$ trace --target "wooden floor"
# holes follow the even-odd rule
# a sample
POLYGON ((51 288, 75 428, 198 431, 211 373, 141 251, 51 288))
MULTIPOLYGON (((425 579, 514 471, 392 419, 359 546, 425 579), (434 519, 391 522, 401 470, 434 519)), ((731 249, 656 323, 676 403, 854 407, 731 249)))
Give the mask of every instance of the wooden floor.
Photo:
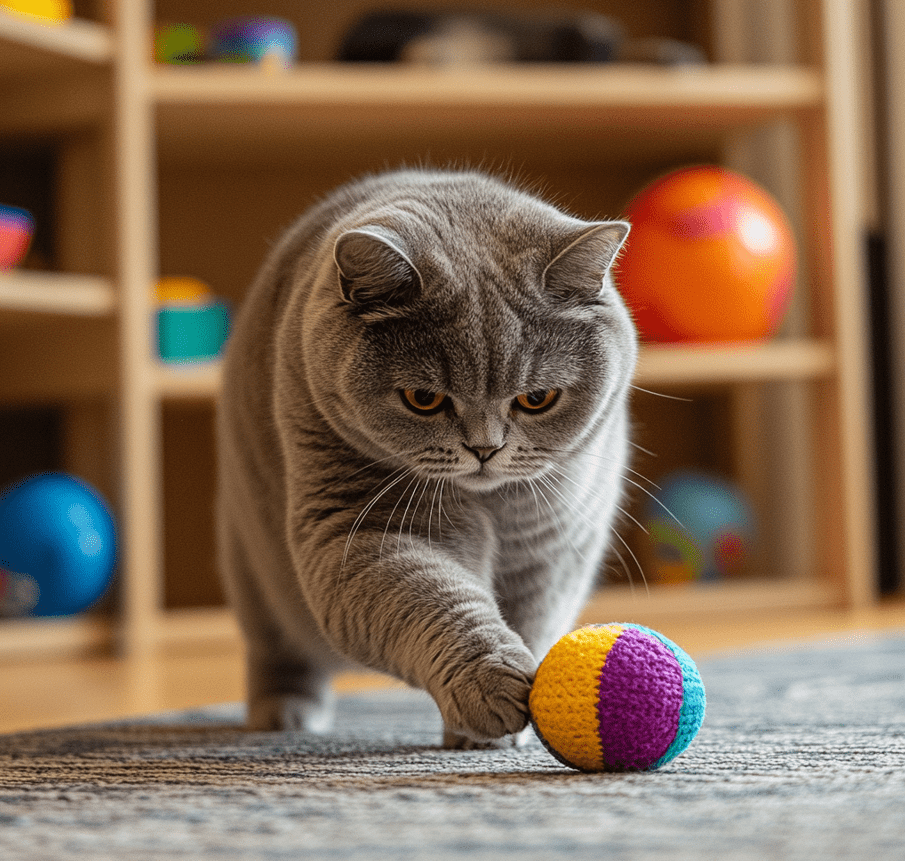
MULTIPOLYGON (((243 693, 243 672, 240 646, 233 644, 140 660, 127 660, 110 657, 0 664, 0 732, 110 719, 242 699, 243 693)), ((802 611, 669 622, 655 625, 660 631, 679 643, 695 658, 763 644, 786 644, 831 636, 854 641, 873 632, 905 627, 905 600, 887 602, 872 610, 860 612, 834 611, 802 611)), ((378 675, 348 675, 337 680, 340 690, 353 690, 398 683, 378 675)))

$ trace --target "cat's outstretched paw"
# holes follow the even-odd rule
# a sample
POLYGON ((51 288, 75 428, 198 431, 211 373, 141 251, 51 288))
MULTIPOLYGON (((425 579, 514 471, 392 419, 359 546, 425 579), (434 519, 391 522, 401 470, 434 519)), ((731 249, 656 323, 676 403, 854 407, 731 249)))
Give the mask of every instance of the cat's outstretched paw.
POLYGON ((444 720, 444 746, 466 749, 466 741, 454 741, 459 738, 479 743, 492 742, 523 732, 528 723, 528 699, 536 667, 535 659, 527 649, 521 646, 507 646, 462 664, 440 688, 435 697, 444 720))
POLYGON ((321 734, 327 732, 333 727, 334 707, 333 697, 315 698, 293 695, 270 695, 256 699, 249 703, 247 723, 248 728, 255 731, 303 731, 321 734))

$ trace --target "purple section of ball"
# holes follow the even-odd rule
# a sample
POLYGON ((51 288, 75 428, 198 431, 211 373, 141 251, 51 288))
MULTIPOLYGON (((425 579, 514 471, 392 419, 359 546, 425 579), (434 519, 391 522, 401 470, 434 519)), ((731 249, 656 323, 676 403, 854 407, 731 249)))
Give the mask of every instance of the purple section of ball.
POLYGON ((673 653, 660 641, 639 630, 627 628, 618 637, 607 656, 601 675, 598 705, 600 734, 605 766, 615 770, 640 770, 648 768, 666 752, 676 735, 683 698, 683 678, 681 669, 673 653))

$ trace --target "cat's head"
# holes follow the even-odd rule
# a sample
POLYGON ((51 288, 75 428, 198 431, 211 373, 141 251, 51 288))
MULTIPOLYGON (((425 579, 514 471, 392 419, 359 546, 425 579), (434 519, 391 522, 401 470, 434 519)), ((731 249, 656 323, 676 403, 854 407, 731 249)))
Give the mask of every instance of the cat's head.
POLYGON ((412 184, 335 238, 329 304, 319 348, 309 349, 309 362, 320 363, 312 377, 320 407, 336 430, 375 457, 390 457, 422 476, 448 479, 460 486, 479 491, 545 473, 622 408, 637 356, 635 329, 609 273, 630 228, 624 221, 584 222, 480 174, 441 174, 412 184))

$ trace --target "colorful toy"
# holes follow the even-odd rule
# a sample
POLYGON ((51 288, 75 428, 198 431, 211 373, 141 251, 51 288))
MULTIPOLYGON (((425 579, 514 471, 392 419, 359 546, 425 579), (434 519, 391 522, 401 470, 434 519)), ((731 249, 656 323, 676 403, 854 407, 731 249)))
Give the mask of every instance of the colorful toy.
POLYGON ((649 500, 646 508, 645 523, 652 546, 655 570, 653 579, 662 583, 680 583, 692 581, 711 581, 739 574, 744 568, 755 541, 756 523, 752 508, 740 489, 721 477, 685 470, 672 473, 662 480, 654 499, 649 500))
POLYGON ((159 307, 156 314, 158 355, 164 361, 171 363, 190 363, 213 360, 219 356, 229 334, 230 310, 228 303, 215 298, 206 284, 196 279, 185 277, 160 279, 156 288, 156 296, 159 307))
POLYGON ((617 275, 621 292, 631 309, 643 339, 656 342, 712 342, 763 339, 775 333, 789 305, 796 276, 796 252, 794 236, 786 216, 770 195, 745 177, 720 167, 693 167, 671 173, 644 189, 629 205, 625 215, 633 225, 617 275))
POLYGON ((16 207, 0 205, 0 271, 11 269, 15 266, 25 257, 33 235, 35 226, 34 219, 27 210, 16 207))
POLYGON ((294 26, 284 19, 273 17, 247 17, 229 19, 216 24, 210 33, 209 56, 222 62, 241 63, 256 63, 275 68, 286 68, 295 60, 297 49, 297 36, 294 26))
POLYGON ((0 8, 15 15, 38 23, 55 25, 64 23, 72 17, 73 13, 71 0, 0 0, 0 8))
POLYGON ((532 725, 544 745, 557 760, 575 769, 592 772, 646 771, 658 768, 681 754, 695 737, 704 719, 706 700, 702 680, 693 660, 677 645, 652 629, 629 623, 584 626, 560 638, 539 666, 529 700, 532 725))
POLYGON ((58 616, 76 613, 88 608, 100 598, 109 584, 115 567, 117 542, 114 520, 101 496, 85 482, 64 473, 46 473, 34 476, 9 487, 0 496, 0 616, 58 616))
POLYGON ((158 27, 155 32, 155 58, 157 62, 166 64, 183 65, 200 63, 204 56, 203 41, 200 33, 194 26, 183 23, 178 23, 158 27))

